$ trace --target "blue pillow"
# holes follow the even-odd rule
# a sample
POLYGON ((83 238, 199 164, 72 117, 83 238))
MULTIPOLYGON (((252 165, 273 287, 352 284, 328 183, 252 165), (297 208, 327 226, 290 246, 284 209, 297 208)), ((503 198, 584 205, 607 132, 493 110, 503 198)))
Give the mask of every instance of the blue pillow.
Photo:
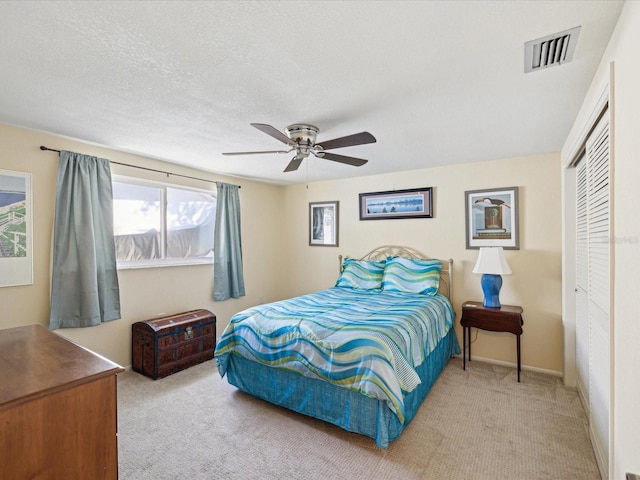
POLYGON ((386 261, 360 260, 350 258, 346 258, 343 263, 343 269, 336 283, 336 287, 343 287, 368 290, 377 289, 381 289, 384 269, 386 261))
POLYGON ((382 287, 384 291, 414 293, 429 295, 434 295, 438 292, 440 273, 442 266, 442 262, 438 260, 428 259, 413 259, 401 257, 391 257, 387 259, 383 275, 382 287))

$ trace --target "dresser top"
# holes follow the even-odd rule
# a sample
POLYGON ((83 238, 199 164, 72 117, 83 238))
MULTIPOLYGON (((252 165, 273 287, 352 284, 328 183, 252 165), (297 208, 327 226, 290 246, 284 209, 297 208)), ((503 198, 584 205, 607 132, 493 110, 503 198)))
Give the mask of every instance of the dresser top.
POLYGON ((98 378, 116 374, 124 370, 120 366, 52 332, 40 325, 27 326, 0 330, 0 409, 47 395, 59 390, 90 382, 98 378))

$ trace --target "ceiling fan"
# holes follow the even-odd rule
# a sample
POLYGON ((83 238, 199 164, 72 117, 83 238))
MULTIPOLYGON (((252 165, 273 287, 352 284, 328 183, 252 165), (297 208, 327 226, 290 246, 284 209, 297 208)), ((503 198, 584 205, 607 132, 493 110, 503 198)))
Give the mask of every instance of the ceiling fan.
POLYGON ((318 143, 315 143, 319 128, 309 124, 292 124, 285 129, 286 135, 270 125, 257 123, 251 123, 252 126, 284 143, 290 148, 286 150, 260 151, 232 152, 223 153, 223 155, 245 155, 278 153, 285 154, 295 151, 295 155, 283 172, 290 172, 298 169, 303 159, 311 154, 318 158, 322 158, 354 166, 363 166, 368 160, 327 152, 327 150, 377 142, 375 137, 368 132, 363 132, 318 143))

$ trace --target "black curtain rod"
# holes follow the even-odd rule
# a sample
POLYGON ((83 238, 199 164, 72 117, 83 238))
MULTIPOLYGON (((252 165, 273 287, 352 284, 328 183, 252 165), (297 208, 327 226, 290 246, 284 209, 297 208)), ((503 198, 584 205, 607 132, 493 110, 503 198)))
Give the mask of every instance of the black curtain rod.
MULTIPOLYGON (((109 159, 110 163, 144 170, 163 174, 175 176, 202 181, 213 183, 219 183, 214 180, 204 179, 196 177, 185 175, 173 173, 155 169, 133 165, 110 160, 109 159)), ((40 150, 45 151, 51 151, 55 152, 60 153, 60 150, 53 149, 43 146, 39 146, 40 150)), ((238 188, 242 188, 239 185, 238 188)))

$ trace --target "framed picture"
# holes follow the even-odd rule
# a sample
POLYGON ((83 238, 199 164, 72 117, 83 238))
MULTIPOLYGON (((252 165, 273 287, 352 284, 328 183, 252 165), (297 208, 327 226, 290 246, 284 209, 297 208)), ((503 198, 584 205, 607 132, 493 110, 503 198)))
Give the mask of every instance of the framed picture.
POLYGON ((32 227, 32 174, 5 170, 0 170, 0 287, 9 286, 27 285, 33 283, 33 263, 32 244, 33 240, 32 227))
POLYGON ((329 246, 338 247, 338 237, 339 201, 331 201, 329 202, 315 202, 309 203, 309 246, 329 246))
POLYGON ((518 187, 501 188, 470 191, 465 191, 466 233, 466 249, 485 247, 499 246, 505 249, 519 249, 518 202, 518 187))
POLYGON ((415 218, 432 218, 432 187, 422 188, 370 193, 363 193, 359 194, 359 202, 360 220, 400 219, 415 218))

